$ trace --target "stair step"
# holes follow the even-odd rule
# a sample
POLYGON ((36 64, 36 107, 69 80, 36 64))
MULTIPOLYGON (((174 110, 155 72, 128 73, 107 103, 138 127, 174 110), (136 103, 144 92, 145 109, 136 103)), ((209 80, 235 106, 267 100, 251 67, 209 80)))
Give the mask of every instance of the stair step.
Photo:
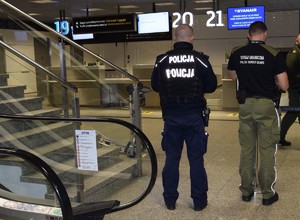
MULTIPOLYGON (((62 163, 51 160, 54 158, 46 159, 53 161, 49 164, 56 170, 56 174, 60 177, 61 181, 62 181, 69 185, 75 181, 76 181, 76 174, 86 174, 90 171, 82 171, 77 169, 79 168, 74 167, 75 163, 74 153, 73 153, 71 159, 70 157, 62 163)), ((105 148, 98 148, 97 150, 99 170, 101 170, 100 173, 106 167, 111 166, 113 162, 119 161, 118 156, 119 152, 120 152, 119 148, 115 147, 107 147, 105 148)), ((26 182, 35 183, 41 183, 45 184, 45 179, 38 174, 32 174, 23 172, 22 181, 26 182)), ((44 155, 59 148, 50 145, 43 147, 44 152, 37 151, 42 154, 44 155), (54 148, 45 153, 45 147, 51 147, 55 147, 54 148)), ((71 142, 66 142, 64 146, 70 148, 74 152, 74 150, 71 142)), ((94 171, 93 172, 94 175, 94 171)))
MULTIPOLYGON (((5 128, 7 132, 12 133, 18 132, 34 128, 35 127, 40 126, 42 122, 42 124, 46 124, 55 123, 54 121, 33 121, 19 120, 5 119, 1 119, 0 124, 1 126, 5 128)), ((32 116, 49 116, 47 117, 55 116, 59 117, 62 110, 58 108, 54 108, 56 109, 45 109, 35 110, 30 112, 20 113, 21 115, 32 116)))
POLYGON ((1 100, 0 103, 0 112, 3 114, 16 114, 35 110, 40 109, 42 108, 42 104, 43 98, 41 97, 26 97, 22 98, 18 98, 10 100, 1 100))
MULTIPOLYGON (((58 150, 66 148, 73 149, 71 154, 74 154, 74 148, 73 150, 74 144, 74 140, 73 136, 68 138, 63 138, 60 140, 50 143, 44 145, 39 147, 35 148, 33 153, 37 155, 39 157, 43 159, 44 159, 45 156, 47 161, 52 160, 52 164, 56 163, 58 161, 53 161, 53 158, 49 157, 47 157, 47 154, 49 154, 53 152, 56 152, 56 154, 59 154, 58 150)), ((7 156, 2 158, 1 157, 0 164, 5 165, 9 165, 16 166, 15 162, 16 164, 17 162, 18 166, 22 167, 19 163, 19 162, 24 160, 17 157, 11 157, 7 156)), ((28 170, 23 170, 22 176, 31 175, 32 171, 27 169, 28 170)), ((32 179, 37 177, 33 175, 34 176, 31 180, 33 183, 32 179)), ((73 163, 74 165, 74 160, 73 163)))
MULTIPOLYGON (((84 190, 85 202, 94 202, 98 200, 102 199, 116 191, 116 190, 121 188, 128 184, 131 180, 133 176, 134 170, 136 167, 137 161, 128 159, 120 162, 112 166, 105 170, 101 171, 101 175, 97 178, 94 176, 86 177, 84 181, 84 190)), ((67 187, 68 192, 70 200, 74 202, 78 201, 77 195, 76 186, 73 182, 73 186, 71 188, 67 187)))
POLYGON ((66 148, 65 147, 72 149, 74 152, 74 139, 73 137, 69 137, 67 138, 63 138, 60 140, 58 140, 55 142, 50 143, 39 147, 35 149, 36 152, 41 155, 46 155, 48 153, 53 152, 62 148, 66 148))
POLYGON ((43 109, 39 109, 28 112, 21 113, 21 115, 32 116, 49 116, 47 117, 56 116, 60 116, 62 112, 62 109, 61 108, 57 108, 53 107, 54 108, 43 109))
MULTIPOLYGON (((125 186, 132 179, 134 171, 133 171, 136 167, 137 161, 128 159, 129 160, 124 160, 117 163, 96 173, 94 171, 86 171, 76 170, 77 174, 85 174, 84 179, 84 188, 83 192, 85 197, 85 202, 96 202, 89 199, 89 198, 93 198, 93 200, 102 199, 118 189, 125 186), (89 172, 90 172, 90 176, 88 176, 89 172), (94 195, 97 194, 97 197, 94 195)), ((78 196, 77 192, 78 186, 75 181, 71 182, 63 182, 64 186, 65 186, 69 196, 71 202, 78 202, 78 196)), ((48 199, 54 199, 54 193, 50 193, 45 196, 48 199)))
POLYGON ((45 145, 46 143, 50 143, 57 140, 68 137, 73 136, 74 127, 73 123, 60 122, 44 125, 41 123, 37 122, 40 126, 12 134, 6 130, 3 126, 0 126, 0 143, 4 146, 9 148, 11 147, 13 148, 17 146, 20 148, 23 147, 26 151, 27 147, 32 149, 39 146, 45 145))
POLYGON ((14 98, 19 98, 24 97, 24 92, 26 88, 26 86, 0 86, 0 99, 3 100, 8 100, 14 98))
MULTIPOLYGON (((75 173, 77 172, 77 168, 74 167, 76 154, 75 156, 76 151, 74 142, 70 141, 68 143, 68 144, 63 145, 59 145, 62 147, 53 146, 55 147, 51 149, 51 144, 47 146, 39 147, 44 150, 36 149, 38 153, 58 162, 57 164, 53 164, 54 167, 60 170, 60 172, 56 173, 64 180, 63 175, 64 177, 70 174, 75 173), (48 151, 44 149, 48 146, 48 151), (60 166, 59 162, 62 162, 62 166, 60 166)), ((98 169, 100 170, 110 165, 115 162, 120 160, 118 156, 121 150, 117 147, 101 147, 97 149, 98 169)), ((69 180, 73 181, 75 180, 72 175, 71 177, 66 178, 69 180)), ((74 138, 70 138, 69 140, 70 140, 74 138)))

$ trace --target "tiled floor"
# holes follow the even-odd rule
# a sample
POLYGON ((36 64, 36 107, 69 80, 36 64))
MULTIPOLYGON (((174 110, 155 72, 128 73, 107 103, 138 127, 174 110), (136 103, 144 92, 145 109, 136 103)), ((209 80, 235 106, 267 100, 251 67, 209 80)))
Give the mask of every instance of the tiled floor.
POLYGON ((160 147, 161 133, 163 123, 160 117, 160 111, 143 111, 143 130, 150 140, 155 148, 158 160, 158 175, 156 183, 151 193, 140 203, 129 209, 114 213, 105 216, 106 220, 127 220, 141 219, 148 220, 153 219, 205 220, 246 220, 250 219, 261 220, 265 220, 269 219, 276 220, 291 220, 300 219, 300 181, 300 137, 298 129, 300 125, 297 123, 293 124, 287 136, 287 140, 292 141, 292 146, 288 147, 279 147, 277 162, 278 178, 276 186, 276 190, 279 194, 279 201, 268 207, 261 205, 262 197, 258 188, 253 200, 247 203, 241 201, 241 194, 238 188, 240 182, 240 178, 238 173, 239 155, 240 149, 237 136, 238 124, 238 116, 236 112, 212 111, 211 118, 207 131, 210 133, 208 151, 205 157, 205 163, 209 181, 208 202, 207 208, 200 212, 195 212, 192 208, 192 202, 190 195, 189 167, 185 151, 183 152, 180 169, 180 174, 179 197, 176 210, 170 211, 166 209, 163 201, 162 194, 161 172, 164 162, 164 154, 160 147))

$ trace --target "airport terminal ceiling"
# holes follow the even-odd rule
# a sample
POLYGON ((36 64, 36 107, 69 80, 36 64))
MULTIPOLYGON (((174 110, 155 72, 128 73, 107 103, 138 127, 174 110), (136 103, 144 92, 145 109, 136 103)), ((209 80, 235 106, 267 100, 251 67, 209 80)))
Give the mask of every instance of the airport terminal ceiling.
POLYGON ((70 18, 88 16, 98 16, 119 14, 144 13, 167 11, 171 13, 188 11, 193 13, 194 15, 199 14, 206 14, 206 11, 211 10, 222 10, 225 14, 228 7, 235 7, 259 5, 264 5, 267 12, 282 11, 294 11, 300 9, 300 0, 235 0, 168 0, 8 0, 6 1, 32 16, 41 21, 49 22, 60 18, 61 13, 62 11, 66 19, 70 18))

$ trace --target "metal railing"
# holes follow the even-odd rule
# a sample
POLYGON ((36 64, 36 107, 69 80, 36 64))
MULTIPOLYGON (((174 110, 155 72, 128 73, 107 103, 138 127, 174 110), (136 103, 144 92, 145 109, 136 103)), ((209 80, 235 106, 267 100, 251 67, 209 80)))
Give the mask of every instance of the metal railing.
MULTIPOLYGON (((77 97, 77 91, 78 91, 77 87, 68 82, 61 78, 56 75, 44 67, 34 61, 17 50, 7 44, 1 40, 0 41, 0 46, 1 46, 15 55, 24 61, 48 74, 48 76, 53 78, 63 86, 69 89, 73 92, 72 104, 72 114, 74 117, 78 117, 80 116, 79 111, 80 113, 79 106, 79 101, 77 97)), ((64 110, 67 111, 67 109, 64 110)))
POLYGON ((63 35, 57 32, 50 27, 41 22, 37 20, 32 17, 14 6, 3 0, 0 0, 0 4, 1 3, 25 18, 26 18, 39 26, 52 33, 56 35, 65 41, 74 46, 86 52, 92 56, 102 61, 110 66, 115 69, 121 72, 129 78, 133 80, 135 82, 139 82, 139 79, 136 77, 130 74, 124 70, 115 65, 107 60, 91 51, 80 45, 63 35))
MULTIPOLYGON (((84 47, 78 44, 67 37, 55 31, 55 30, 39 21, 7 2, 3 0, 0 0, 0 4, 1 4, 18 15, 19 16, 23 17, 49 32, 58 38, 62 40, 62 42, 64 41, 78 49, 86 53, 97 60, 99 60, 107 65, 113 69, 119 72, 131 80, 132 80, 133 86, 133 94, 132 92, 134 117, 133 123, 138 127, 141 128, 141 118, 140 99, 139 95, 140 89, 140 83, 139 79, 126 71, 100 56, 84 47)), ((61 62, 62 68, 61 72, 66 72, 65 67, 61 62)), ((63 56, 60 60, 64 60, 63 56)), ((25 22, 24 25, 26 25, 25 22)))

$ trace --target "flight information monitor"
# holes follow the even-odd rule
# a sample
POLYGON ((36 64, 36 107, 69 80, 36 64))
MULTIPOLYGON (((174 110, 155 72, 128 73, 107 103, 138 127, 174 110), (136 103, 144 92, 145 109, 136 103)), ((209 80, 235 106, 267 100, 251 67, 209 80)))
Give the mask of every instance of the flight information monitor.
POLYGON ((256 21, 260 21, 264 22, 265 20, 265 7, 263 6, 251 6, 247 7, 229 8, 227 10, 227 24, 228 30, 244 29, 248 29, 251 23, 256 21))

